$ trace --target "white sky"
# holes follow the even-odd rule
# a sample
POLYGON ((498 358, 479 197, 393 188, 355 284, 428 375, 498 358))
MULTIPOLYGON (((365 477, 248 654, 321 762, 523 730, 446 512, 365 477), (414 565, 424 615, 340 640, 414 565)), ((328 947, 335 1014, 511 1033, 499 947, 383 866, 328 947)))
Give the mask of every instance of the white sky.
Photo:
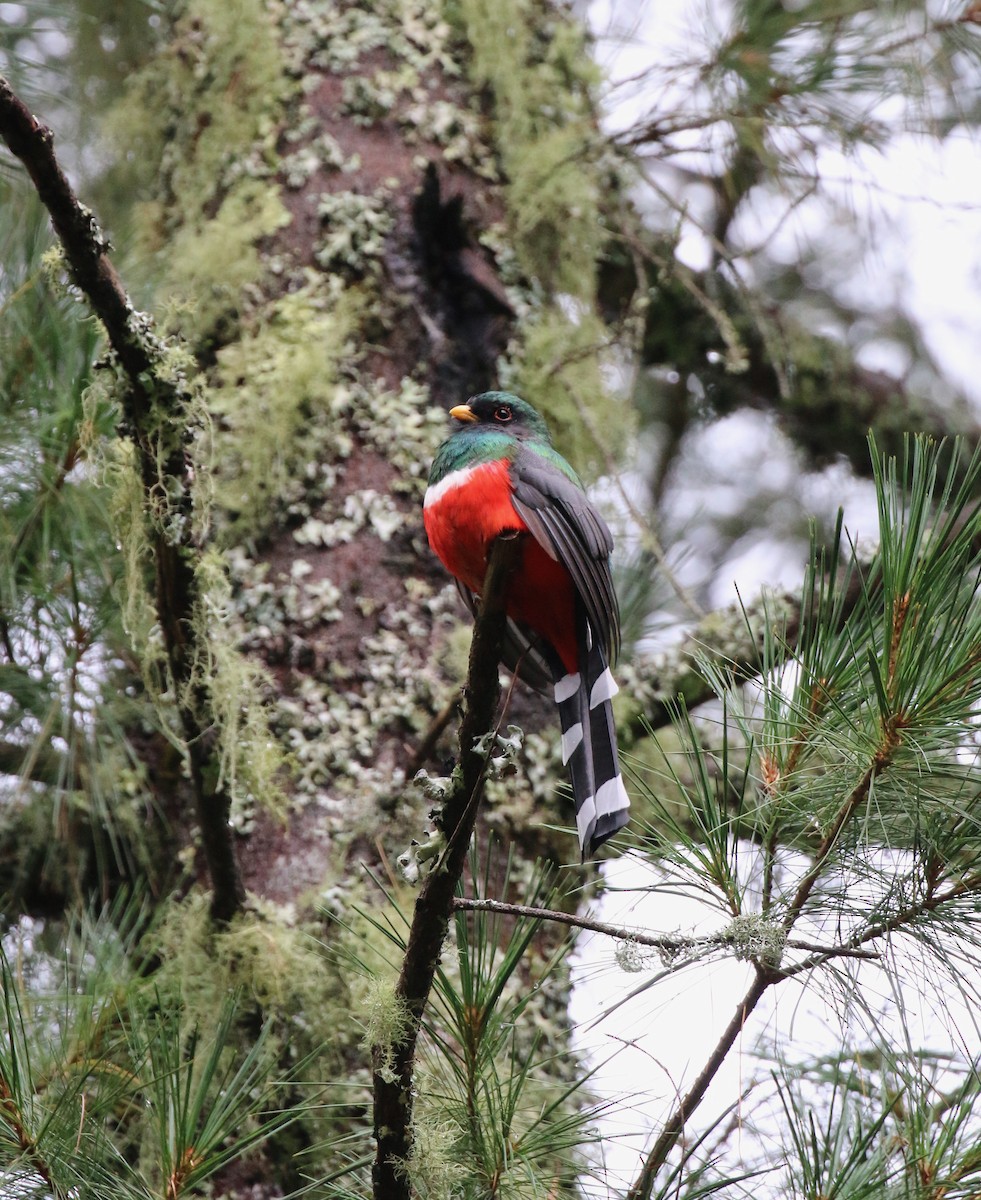
MULTIPOLYGON (((730 233, 736 245, 766 245, 769 256, 787 262, 832 251, 846 212, 860 235, 840 233, 848 260, 828 281, 842 299, 868 312, 895 304, 922 329, 926 345, 954 385, 981 410, 981 145, 962 126, 943 139, 901 134, 878 151, 844 155, 835 147, 820 149, 813 159, 824 187, 792 211, 780 195, 747 208, 730 233)), ((685 970, 633 998, 604 1020, 596 1019, 661 969, 656 959, 634 974, 623 971, 615 962, 616 946, 608 938, 585 934, 578 943, 572 1011, 579 1028, 579 1045, 598 1068, 593 1089, 615 1102, 603 1126, 608 1180, 589 1194, 598 1197, 623 1195, 666 1112, 693 1079, 729 1019, 750 975, 745 964, 723 960, 685 970)), ((726 24, 725 0, 661 0, 645 4, 592 0, 589 20, 600 38, 598 56, 615 83, 658 69, 640 84, 622 84, 610 93, 609 127, 627 128, 643 115, 697 107, 697 86, 690 62, 698 58, 700 41, 716 41, 726 24)), ((761 1068, 752 1052, 762 1034, 769 1035, 799 1060, 841 1045, 842 1013, 821 992, 791 983, 757 1013, 693 1123, 698 1128, 736 1097, 761 1068)), ((695 900, 636 892, 651 882, 651 869, 635 858, 610 860, 603 874, 619 890, 605 893, 594 916, 657 933, 721 927, 724 922, 695 900)), ((781 459, 762 450, 770 436, 766 417, 751 413, 716 425, 705 435, 725 445, 699 447, 703 461, 725 463, 723 469, 674 501, 690 507, 689 519, 732 503, 745 503, 746 461, 767 461, 779 477, 781 459)), ((981 1043, 972 1013, 925 964, 911 962, 908 1001, 924 1043, 978 1055, 981 1043)), ((800 579, 800 565, 788 563, 785 543, 758 537, 727 561, 711 602, 732 600, 735 582, 746 597, 763 582, 780 587, 800 579)), ((848 528, 866 538, 875 532, 869 487, 841 467, 807 481, 803 493, 818 511, 844 503, 848 528)), ((709 248, 699 225, 698 191, 689 189, 690 217, 681 218, 680 258, 696 269, 707 265, 709 248)), ((913 365, 899 344, 884 338, 865 345, 859 357, 864 366, 905 375, 913 365)), ((896 1039, 899 1027, 888 1017, 894 1006, 879 971, 879 981, 866 973, 867 986, 882 988, 881 1032, 896 1039)), ((698 159, 701 133, 692 133, 693 162, 698 159)), ((764 1182, 752 1186, 757 1195, 768 1195, 764 1182)))

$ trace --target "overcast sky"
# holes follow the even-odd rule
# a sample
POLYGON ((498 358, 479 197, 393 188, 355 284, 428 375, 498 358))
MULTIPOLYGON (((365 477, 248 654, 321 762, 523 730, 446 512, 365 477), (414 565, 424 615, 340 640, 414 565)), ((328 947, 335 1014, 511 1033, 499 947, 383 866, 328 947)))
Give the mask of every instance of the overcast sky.
MULTIPOLYGON (((847 302, 871 312, 894 303, 921 327, 927 345, 952 383, 981 408, 981 146, 962 126, 940 139, 897 133, 882 150, 843 155, 836 147, 819 148, 812 161, 824 184, 811 199, 791 209, 781 195, 763 195, 741 215, 731 234, 736 244, 765 245, 767 254, 790 263, 814 253, 835 260, 835 241, 847 236, 848 270, 831 261, 829 282, 847 302), (855 221, 845 234, 839 221, 843 212, 855 221)), ((604 936, 584 935, 578 945, 573 1013, 582 1047, 599 1068, 592 1086, 615 1103, 603 1126, 610 1187, 598 1185, 591 1196, 622 1195, 661 1120, 703 1064, 747 985, 749 969, 732 959, 689 968, 618 1005, 663 968, 654 956, 636 955, 628 972, 617 960, 617 945, 604 936)), ((687 0, 657 0, 643 5, 594 0, 589 16, 599 39, 599 58, 616 86, 609 92, 609 128, 626 128, 642 117, 698 108, 697 58, 699 40, 712 41, 725 27, 728 5, 687 0)), ((841 1045, 846 1014, 833 995, 793 983, 754 1016, 739 1050, 732 1054, 694 1128, 734 1101, 762 1067, 753 1052, 761 1038, 792 1046, 795 1060, 841 1045)), ((779 434, 767 417, 746 413, 705 431, 720 444, 697 447, 704 462, 724 462, 726 474, 701 473, 696 485, 673 501, 691 507, 690 519, 738 499, 728 493, 765 461, 779 490, 784 474, 797 470, 791 457, 779 454, 779 434)), ((610 886, 594 916, 656 932, 694 932, 723 928, 726 918, 695 900, 644 891, 662 877, 637 859, 610 860, 603 872, 610 886)), ((969 1056, 981 1053, 981 1039, 969 1007, 910 951, 908 997, 921 1043, 969 1056)), ((762 584, 785 586, 800 578, 801 564, 789 556, 786 542, 763 535, 725 565, 729 573, 714 585, 713 603, 752 593, 762 584)), ((853 480, 844 468, 832 468, 803 485, 802 503, 845 505, 847 524, 862 537, 875 534, 869 484, 853 480)), ((862 365, 918 380, 907 349, 885 337, 862 348, 862 365)), ((691 216, 682 221, 679 255, 695 269, 710 261, 696 190, 687 192, 691 216)), ((880 1033, 900 1045, 894 1002, 882 971, 868 966, 862 986, 881 998, 880 1033)), ((762 1124, 765 1149, 768 1129, 776 1130, 780 1120, 762 1115, 762 1092, 747 1102, 762 1124)), ((712 156, 698 130, 691 135, 692 163, 712 156)), ((901 117, 902 98, 881 98, 883 120, 901 117)), ((760 1148, 747 1127, 745 1147, 750 1155, 760 1148)), ((769 1186, 761 1181, 754 1193, 766 1196, 769 1186)))

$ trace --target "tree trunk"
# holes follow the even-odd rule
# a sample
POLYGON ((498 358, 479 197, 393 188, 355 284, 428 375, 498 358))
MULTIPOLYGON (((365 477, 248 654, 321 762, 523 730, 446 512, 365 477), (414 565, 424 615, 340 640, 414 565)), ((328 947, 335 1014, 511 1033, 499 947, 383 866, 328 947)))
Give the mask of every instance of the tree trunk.
MULTIPOLYGON (((273 724, 291 763, 289 817, 284 823, 252 795, 232 815, 240 830, 239 860, 248 891, 281 902, 318 892, 357 859, 394 855, 426 825, 426 800, 406 785, 407 767, 437 769, 452 751, 452 729, 417 752, 463 679, 463 656, 451 653, 461 610, 421 531, 420 506, 428 465, 452 404, 503 382, 552 374, 543 399, 569 452, 585 444, 576 405, 596 370, 596 351, 567 366, 560 358, 586 335, 595 276, 587 269, 576 280, 581 310, 573 322, 555 302, 553 283, 570 286, 553 263, 551 280, 531 277, 543 244, 583 262, 583 238, 563 205, 574 184, 592 220, 597 187, 589 161, 546 162, 566 136, 588 157, 590 67, 580 33, 547 5, 515 9, 499 29, 489 6, 463 4, 452 20, 427 6, 244 3, 236 6, 193 0, 178 15, 164 50, 143 73, 122 119, 159 157, 142 231, 208 380, 205 402, 214 424, 215 534, 230 569, 243 646, 269 672, 273 724)), ((541 830, 522 828, 532 811, 554 820, 554 778, 532 765, 535 788, 521 782, 508 828, 541 850, 541 830)), ((531 739, 531 751, 551 763, 555 738, 531 739)))

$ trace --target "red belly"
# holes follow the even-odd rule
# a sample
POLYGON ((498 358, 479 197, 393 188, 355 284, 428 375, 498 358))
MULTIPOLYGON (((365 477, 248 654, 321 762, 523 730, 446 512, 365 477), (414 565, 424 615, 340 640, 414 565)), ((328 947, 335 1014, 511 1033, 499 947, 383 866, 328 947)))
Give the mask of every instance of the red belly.
MULTIPOLYGON (((489 545, 499 534, 510 530, 527 531, 527 527, 511 503, 507 463, 497 462, 478 467, 461 485, 447 492, 439 501, 424 508, 424 523, 431 547, 449 571, 478 596, 484 583, 489 545)), ((569 672, 577 670, 577 650, 575 628, 575 589, 567 568, 552 558, 538 542, 527 536, 521 563, 512 580, 508 600, 508 615, 531 628, 552 644, 569 672)))

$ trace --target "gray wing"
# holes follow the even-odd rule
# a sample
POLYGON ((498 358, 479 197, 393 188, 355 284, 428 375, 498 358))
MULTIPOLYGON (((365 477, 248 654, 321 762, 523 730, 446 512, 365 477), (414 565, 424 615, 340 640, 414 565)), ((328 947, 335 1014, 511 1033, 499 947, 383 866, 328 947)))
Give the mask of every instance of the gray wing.
POLYGON ((540 454, 521 449, 512 464, 511 475, 514 487, 513 504, 535 538, 550 555, 568 569, 580 596, 593 633, 604 646, 610 663, 615 660, 620 648, 620 615, 609 563, 613 540, 606 523, 578 485, 540 454))

